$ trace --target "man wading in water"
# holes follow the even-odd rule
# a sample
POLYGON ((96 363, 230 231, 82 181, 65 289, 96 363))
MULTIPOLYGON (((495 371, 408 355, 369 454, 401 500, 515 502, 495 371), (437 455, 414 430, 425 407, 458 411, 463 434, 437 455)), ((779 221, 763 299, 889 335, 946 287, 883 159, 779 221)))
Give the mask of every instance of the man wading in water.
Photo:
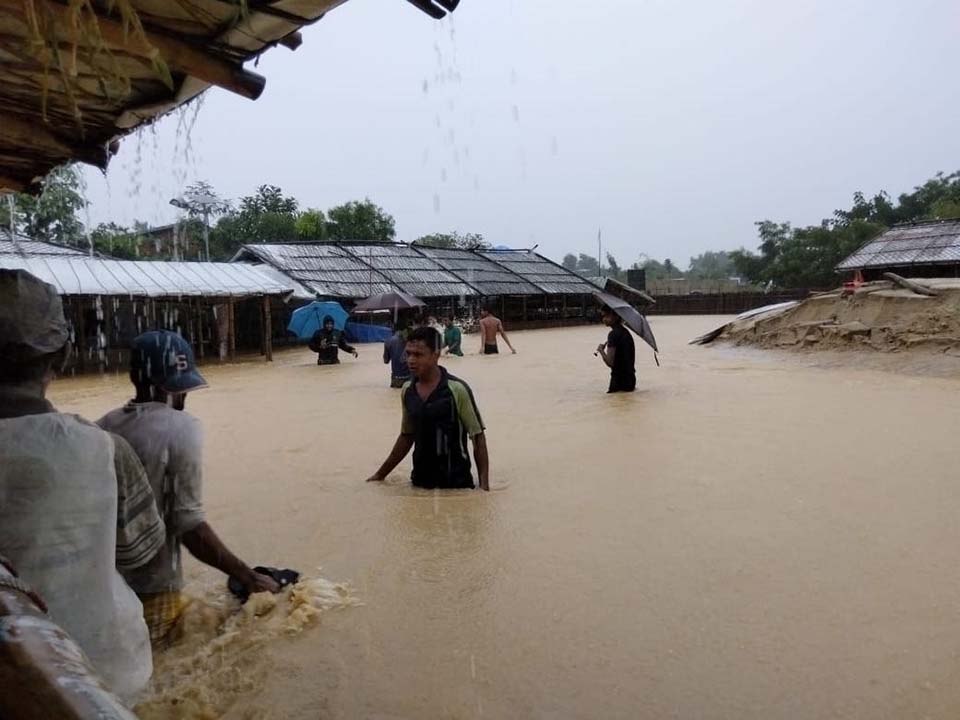
POLYGON ((611 329, 606 343, 598 346, 597 353, 611 370, 611 377, 608 393, 623 392, 633 392, 636 386, 635 361, 635 347, 633 339, 630 333, 624 326, 621 318, 609 307, 604 306, 601 312, 603 323, 611 329))
POLYGON ((342 331, 336 329, 334 319, 328 315, 323 318, 323 327, 315 332, 309 344, 311 350, 318 353, 317 365, 328 365, 340 363, 338 350, 341 349, 351 354, 356 358, 358 354, 357 350, 346 342, 342 331))
POLYGON ((479 322, 481 339, 482 344, 481 349, 481 354, 498 354, 497 335, 499 334, 504 340, 514 355, 516 353, 505 332, 501 320, 495 316, 487 309, 483 308, 480 312, 481 318, 479 322))
POLYGON ((168 645, 181 631, 180 621, 187 604, 181 593, 184 584, 181 555, 181 543, 200 561, 238 579, 248 592, 279 591, 280 586, 271 578, 253 571, 227 548, 206 521, 201 498, 202 439, 199 421, 184 411, 186 393, 208 386, 196 369, 192 348, 183 338, 170 331, 152 331, 138 336, 134 341, 130 359, 130 378, 137 396, 124 406, 107 414, 97 422, 100 427, 124 438, 135 450, 147 472, 155 500, 166 527, 166 540, 163 548, 150 562, 137 569, 123 572, 124 579, 140 598, 154 649, 168 645))
POLYGON ((391 452, 380 468, 368 481, 382 481, 414 448, 412 482, 416 486, 426 488, 474 488, 467 442, 468 437, 472 439, 480 489, 489 490, 489 462, 483 424, 470 387, 438 365, 442 341, 438 332, 432 328, 420 327, 411 332, 406 345, 407 363, 413 377, 402 388, 402 418, 401 431, 391 452))

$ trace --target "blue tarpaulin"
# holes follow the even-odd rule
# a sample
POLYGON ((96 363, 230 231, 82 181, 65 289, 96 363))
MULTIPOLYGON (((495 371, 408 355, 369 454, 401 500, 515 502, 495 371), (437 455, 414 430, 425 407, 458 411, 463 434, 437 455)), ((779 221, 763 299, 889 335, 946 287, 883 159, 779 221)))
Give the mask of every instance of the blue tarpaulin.
POLYGON ((384 342, 392 336, 393 332, 391 328, 383 326, 376 325, 355 323, 348 321, 345 328, 346 337, 349 342, 364 343, 384 342))

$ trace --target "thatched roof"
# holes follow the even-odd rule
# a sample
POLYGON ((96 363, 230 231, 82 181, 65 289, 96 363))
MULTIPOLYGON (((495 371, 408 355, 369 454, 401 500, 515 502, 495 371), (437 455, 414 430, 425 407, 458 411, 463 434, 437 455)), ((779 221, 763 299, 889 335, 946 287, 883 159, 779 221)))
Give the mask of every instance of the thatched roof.
POLYGON ((890 267, 924 266, 929 265, 960 264, 960 220, 909 223, 895 226, 867 243, 840 263, 836 269, 843 271, 890 267))
MULTIPOLYGON (((192 99, 213 85, 255 100, 264 89, 265 79, 243 66, 276 44, 293 50, 303 42, 298 29, 315 22, 343 0, 0 0, 0 189, 35 192, 35 182, 53 168, 68 161, 80 161, 105 169, 119 137, 192 99)), ((445 12, 425 0, 413 3, 437 17, 445 12)))
POLYGON ((594 289, 586 280, 530 250, 482 251, 436 248, 398 243, 290 243, 286 244, 247 244, 234 256, 233 261, 258 261, 267 263, 293 280, 323 297, 359 299, 378 293, 400 290, 424 299, 460 296, 469 297, 485 297, 507 295, 590 294, 594 289))

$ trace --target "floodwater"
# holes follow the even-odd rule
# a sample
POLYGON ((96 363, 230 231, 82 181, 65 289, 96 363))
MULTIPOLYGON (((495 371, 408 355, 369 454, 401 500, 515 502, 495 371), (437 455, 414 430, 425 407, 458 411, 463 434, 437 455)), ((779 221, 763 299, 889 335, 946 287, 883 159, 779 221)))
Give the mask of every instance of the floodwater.
MULTIPOLYGON (((207 435, 205 482, 208 518, 226 543, 249 562, 300 568, 316 584, 311 616, 295 618, 289 601, 237 615, 217 573, 192 562, 187 569, 195 604, 193 639, 157 658, 157 701, 142 708, 147 717, 404 718, 955 718, 960 712, 960 478, 957 461, 958 379, 900 374, 845 366, 814 367, 777 355, 684 344, 722 319, 654 317, 663 367, 638 345, 639 392, 629 396, 605 396, 607 372, 592 352, 605 335, 600 327, 512 333, 518 356, 450 358, 446 367, 471 383, 488 429, 492 493, 415 491, 406 479, 409 460, 384 485, 364 482, 387 454, 399 426, 399 400, 374 345, 337 367, 316 367, 309 351, 280 352, 272 365, 255 362, 207 369, 211 387, 190 397, 187 408, 203 421, 207 435)), ((64 380, 52 392, 60 408, 95 418, 130 396, 123 378, 64 380)))

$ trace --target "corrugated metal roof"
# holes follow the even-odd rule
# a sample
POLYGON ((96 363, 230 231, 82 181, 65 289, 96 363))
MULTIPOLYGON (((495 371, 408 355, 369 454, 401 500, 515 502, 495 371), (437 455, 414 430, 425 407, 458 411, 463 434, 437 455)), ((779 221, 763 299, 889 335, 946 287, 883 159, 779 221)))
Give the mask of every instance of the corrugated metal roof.
POLYGON ((87 253, 79 249, 40 241, 33 240, 24 236, 16 236, 16 242, 12 241, 9 233, 5 233, 0 236, 0 255, 15 254, 21 254, 31 256, 41 255, 64 256, 87 256, 87 253))
POLYGON ((960 221, 934 221, 896 226, 870 241, 839 264, 837 270, 849 270, 900 266, 960 263, 960 221))
POLYGON ((377 293, 398 290, 426 299, 439 297, 562 294, 589 294, 594 288, 581 277, 531 251, 520 250, 482 252, 401 244, 368 243, 290 243, 245 245, 234 257, 234 261, 256 260, 267 263, 323 296, 357 299, 377 293))
POLYGON ((122 295, 156 297, 203 296, 237 297, 270 294, 287 294, 295 289, 288 279, 281 280, 263 271, 258 266, 240 263, 176 262, 113 260, 83 257, 32 256, 0 255, 0 268, 26 270, 40 279, 53 285, 64 295, 122 295))

